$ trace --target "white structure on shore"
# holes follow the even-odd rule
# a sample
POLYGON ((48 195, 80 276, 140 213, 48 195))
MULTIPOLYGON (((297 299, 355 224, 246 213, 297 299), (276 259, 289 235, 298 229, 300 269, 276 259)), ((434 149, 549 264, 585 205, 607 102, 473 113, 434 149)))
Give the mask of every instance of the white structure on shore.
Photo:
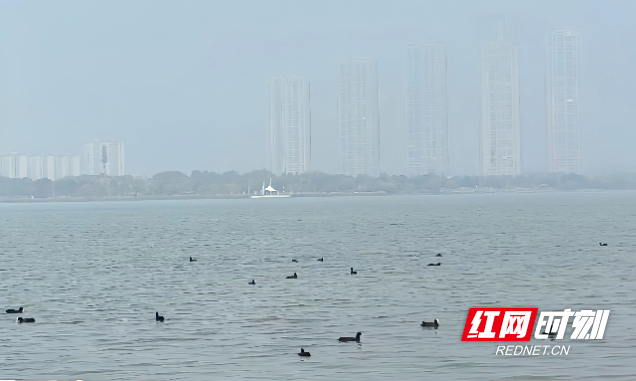
POLYGON ((94 142, 85 144, 84 155, 84 166, 82 170, 82 174, 93 175, 104 175, 112 177, 125 175, 125 165, 124 142, 110 141, 104 142, 97 140, 94 142))
POLYGON ((407 81, 406 104, 406 126, 407 132, 406 157, 407 175, 412 176, 417 176, 429 174, 448 174, 448 127, 447 104, 447 71, 446 48, 442 42, 430 40, 417 45, 407 46, 407 81))
POLYGON ((379 113, 379 88, 376 58, 358 58, 341 63, 339 69, 338 118, 339 173, 351 176, 356 176, 362 174, 377 176, 380 172, 380 136, 379 113))
POLYGON ((518 48, 506 39, 507 23, 505 18, 498 18, 495 24, 495 40, 487 42, 481 53, 481 101, 480 166, 482 175, 519 175, 521 170, 520 155, 519 81, 518 74, 518 48))
POLYGON ((582 169, 581 139, 580 134, 579 105, 579 34, 572 28, 558 28, 547 35, 546 103, 548 159, 549 172, 558 173, 581 173, 582 169))
POLYGON ((268 121, 269 125, 268 148, 268 170, 276 175, 280 175, 284 173, 297 174, 308 172, 311 167, 311 141, 310 88, 309 82, 298 76, 291 76, 284 78, 277 77, 267 81, 268 93, 268 121))

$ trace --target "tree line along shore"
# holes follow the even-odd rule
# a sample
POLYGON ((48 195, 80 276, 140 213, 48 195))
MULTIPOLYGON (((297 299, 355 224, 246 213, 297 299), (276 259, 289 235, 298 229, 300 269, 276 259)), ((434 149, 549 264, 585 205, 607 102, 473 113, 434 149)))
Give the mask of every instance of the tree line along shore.
POLYGON ((574 174, 539 174, 512 176, 459 176, 449 177, 434 175, 411 177, 382 174, 378 177, 333 175, 317 172, 295 175, 288 174, 276 176, 264 170, 240 174, 235 171, 226 172, 221 174, 194 170, 190 176, 177 171, 161 172, 149 178, 129 175, 116 177, 83 175, 56 180, 42 179, 37 180, 0 177, 0 197, 4 200, 28 199, 73 198, 107 199, 120 197, 143 199, 182 198, 246 197, 261 190, 263 185, 268 186, 270 179, 278 191, 300 196, 305 195, 424 194, 517 190, 521 191, 574 190, 636 190, 636 174, 620 174, 597 176, 586 176, 574 174))

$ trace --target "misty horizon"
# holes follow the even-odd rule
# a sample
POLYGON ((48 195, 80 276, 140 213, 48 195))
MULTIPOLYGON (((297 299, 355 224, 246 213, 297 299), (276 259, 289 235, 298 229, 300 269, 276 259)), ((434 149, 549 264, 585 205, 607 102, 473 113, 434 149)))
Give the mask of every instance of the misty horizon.
POLYGON ((267 168, 267 80, 295 75, 305 78, 311 86, 311 170, 337 174, 337 131, 338 64, 357 57, 374 57, 378 65, 381 172, 393 175, 406 174, 404 105, 408 46, 432 39, 445 43, 447 56, 449 175, 479 175, 480 84, 479 53, 488 37, 486 26, 493 15, 507 15, 510 38, 519 51, 521 173, 547 172, 546 125, 546 35, 558 27, 573 27, 580 35, 580 120, 582 135, 583 173, 632 171, 636 166, 636 155, 629 148, 636 135, 631 128, 631 88, 636 84, 630 71, 634 53, 629 44, 636 34, 636 28, 629 23, 636 5, 625 1, 602 3, 583 1, 509 3, 498 1, 476 3, 461 1, 443 3, 399 1, 386 5, 368 5, 362 2, 305 4, 290 2, 236 2, 224 5, 193 1, 176 7, 169 2, 101 3, 63 2, 39 3, 10 1, 1 5, 2 82, 0 86, 0 152, 38 153, 43 152, 82 154, 83 145, 97 139, 126 142, 126 174, 151 176, 162 171, 176 170, 188 174, 195 170, 221 173, 232 170, 242 173, 267 168))

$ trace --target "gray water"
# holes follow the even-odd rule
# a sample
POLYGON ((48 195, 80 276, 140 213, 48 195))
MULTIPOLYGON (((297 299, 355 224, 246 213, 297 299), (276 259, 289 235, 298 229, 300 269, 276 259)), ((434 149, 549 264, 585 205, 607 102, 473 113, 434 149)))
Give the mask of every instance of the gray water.
MULTIPOLYGON (((635 295, 636 193, 584 193, 323 198, 23 204, 0 204, 0 309, 26 307, 25 317, 34 317, 37 323, 17 325, 14 315, 0 314, 0 378, 25 378, 103 380, 209 380, 213 379, 296 380, 413 380, 436 379, 492 380, 597 379, 634 380, 636 373, 635 295), (469 307, 537 307, 541 310, 611 309, 603 340, 562 340, 560 344, 571 345, 569 356, 495 356, 497 343, 460 341, 469 307), (336 342, 339 336, 351 336, 363 331, 362 344, 336 342), (438 330, 421 328, 419 322, 438 318, 441 324, 438 330), (162 324, 154 322, 155 310, 170 320, 162 324), (301 347, 313 354, 308 360, 296 356, 301 347), (440 261, 441 267, 427 267, 428 263, 440 261), (297 271, 298 280, 284 279, 297 271), (348 275, 352 265, 359 274, 348 275), (598 241, 610 243, 601 249, 598 241), (189 255, 199 259, 190 264, 189 255)), ((534 339, 529 344, 546 344, 534 339)))

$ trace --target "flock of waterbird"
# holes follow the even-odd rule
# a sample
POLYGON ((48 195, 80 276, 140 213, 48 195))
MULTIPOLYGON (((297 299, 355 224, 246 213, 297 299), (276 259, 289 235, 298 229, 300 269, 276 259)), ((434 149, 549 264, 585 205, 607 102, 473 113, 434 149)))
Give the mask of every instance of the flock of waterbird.
MULTIPOLYGON (((356 342, 360 344, 362 333, 358 331, 355 337, 339 337, 338 340, 340 342, 356 342)), ((426 327, 439 328, 439 321, 440 320, 436 319, 432 322, 422 321, 421 326, 426 327)), ((298 354, 298 356, 305 357, 309 357, 311 356, 310 352, 306 352, 302 347, 301 350, 298 354)), ((159 315, 158 310, 156 313, 156 322, 164 322, 165 318, 159 315)), ((296 271, 294 274, 286 277, 286 279, 299 279, 296 271)), ((356 272, 352 266, 350 269, 350 275, 357 275, 357 270, 356 272)), ((439 261, 437 264, 429 263, 428 266, 440 266, 441 264, 439 261)), ((196 263, 197 259, 190 257, 188 261, 196 263)), ((247 285, 256 285, 254 278, 247 285)), ((324 262, 324 257, 320 257, 322 258, 317 259, 318 262, 324 262)), ((298 263, 298 259, 292 259, 291 262, 294 263, 298 263)), ((442 257, 442 253, 438 253, 435 257, 442 257)))
MULTIPOLYGON (((360 344, 362 333, 358 331, 355 337, 339 337, 338 342, 356 342, 360 344)), ((436 319, 432 322, 422 321, 421 326, 424 327, 430 327, 437 328, 440 320, 436 319)), ((35 323, 35 318, 29 318, 17 317, 17 323, 35 323)), ((6 314, 21 314, 25 311, 23 307, 19 307, 18 309, 7 309, 6 314)), ((163 323, 166 319, 157 312, 156 310, 155 317, 156 322, 163 323)), ((300 352, 297 354, 302 357, 307 357, 311 356, 310 352, 306 352, 302 347, 300 352)), ((297 279, 298 277, 296 271, 293 275, 285 277, 287 279, 297 279)), ((350 275, 357 275, 357 271, 354 271, 354 267, 350 267, 350 275)), ((189 262, 197 262, 197 258, 189 257, 189 262)), ((439 266, 442 264, 438 262, 437 264, 429 263, 428 266, 439 266)), ((256 285, 254 278, 253 280, 248 283, 250 285, 256 285)), ((317 259, 318 262, 324 262, 324 257, 317 259)), ((298 263, 298 260, 292 258, 292 263, 298 263)), ((442 255, 438 253, 435 257, 442 257, 442 255)), ((607 244, 601 244, 601 246, 607 246, 607 244)))
MULTIPOLYGON (((356 342, 360 344, 362 333, 358 331, 355 337, 342 337, 338 338, 338 342, 356 342)), ((433 322, 422 321, 421 326, 426 327, 439 328, 439 320, 435 318, 433 322)), ((35 323, 35 318, 29 318, 17 317, 17 323, 35 323)), ((18 309, 7 309, 6 314, 21 314, 25 311, 23 307, 19 307, 18 309)), ((155 321, 163 323, 166 319, 159 314, 158 310, 155 315, 155 321)), ((302 357, 309 357, 311 356, 310 352, 306 352, 302 347, 298 355, 302 357)), ((296 271, 293 275, 285 277, 287 279, 297 279, 298 277, 296 271)), ((350 275, 357 275, 357 271, 354 271, 354 267, 350 267, 350 275)), ((441 266, 440 262, 436 263, 429 263, 428 266, 441 266)), ((195 262, 198 260, 189 256, 189 262, 195 262)), ((608 244, 606 243, 599 242, 599 246, 608 246, 608 244)), ((248 283, 250 285, 256 285, 254 278, 253 280, 248 283)), ((324 263, 324 256, 316 260, 324 263)), ((292 263, 298 263, 298 260, 292 258, 292 263)), ((438 253, 435 257, 442 257, 442 253, 438 253)))

